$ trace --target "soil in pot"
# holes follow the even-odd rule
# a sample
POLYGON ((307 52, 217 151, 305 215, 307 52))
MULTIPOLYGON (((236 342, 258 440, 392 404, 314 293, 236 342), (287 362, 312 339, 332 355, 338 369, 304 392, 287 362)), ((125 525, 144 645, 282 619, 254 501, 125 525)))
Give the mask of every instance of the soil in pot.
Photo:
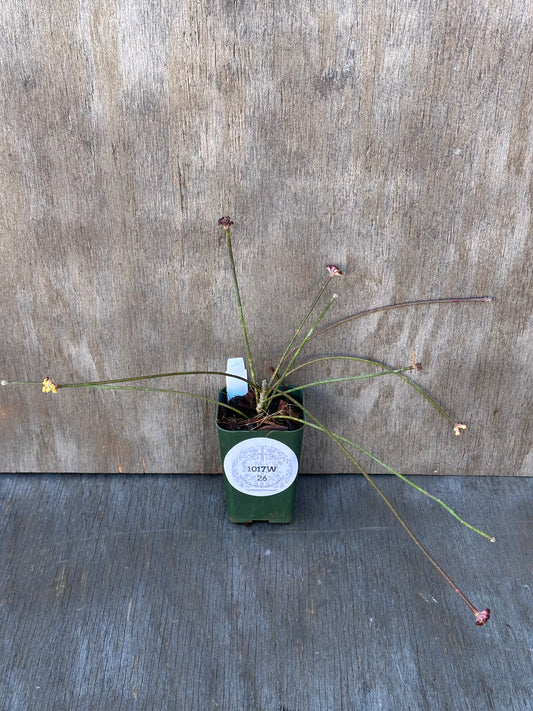
POLYGON ((246 395, 233 397, 228 403, 245 414, 244 418, 234 411, 220 407, 217 422, 218 426, 225 430, 234 431, 270 430, 289 431, 296 430, 302 427, 301 423, 288 418, 294 418, 303 419, 303 414, 300 408, 281 395, 272 401, 266 413, 258 415, 256 409, 256 398, 253 390, 249 390, 246 395))

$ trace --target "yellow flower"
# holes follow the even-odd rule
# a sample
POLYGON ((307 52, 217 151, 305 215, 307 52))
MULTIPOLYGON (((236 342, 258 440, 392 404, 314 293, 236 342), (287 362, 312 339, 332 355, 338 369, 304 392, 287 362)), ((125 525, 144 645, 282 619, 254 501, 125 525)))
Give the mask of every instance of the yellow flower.
POLYGON ((58 389, 58 386, 48 377, 46 377, 43 381, 43 385, 42 392, 45 393, 49 392, 56 393, 57 393, 58 389))

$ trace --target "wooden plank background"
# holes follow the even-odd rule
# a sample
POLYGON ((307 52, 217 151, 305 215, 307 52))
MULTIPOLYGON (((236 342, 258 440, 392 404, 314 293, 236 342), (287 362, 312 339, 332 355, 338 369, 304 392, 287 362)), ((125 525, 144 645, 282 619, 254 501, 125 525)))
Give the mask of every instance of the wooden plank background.
MULTIPOLYGON (((456 295, 493 295, 493 304, 425 307, 372 316, 310 346, 309 354, 335 353, 371 356, 395 366, 410 362, 413 348, 425 368, 415 378, 469 429, 461 438, 405 384, 387 379, 310 391, 307 401, 331 428, 362 443, 383 459, 410 473, 531 475, 531 225, 533 144, 532 2, 377 0, 279 3, 214 1, 65 0, 40 3, 5 0, 0 11, 0 132, 1 346, 0 378, 10 380, 90 380, 182 369, 224 368, 226 357, 244 354, 223 240, 217 218, 230 213, 246 312, 258 371, 272 364, 332 261, 345 270, 333 319, 389 301, 456 295)), ((10 471, 159 472, 220 472, 211 405, 167 395, 71 391, 45 396, 35 389, 0 388, 1 469, 10 471)), ((349 472, 350 465, 328 440, 309 431, 301 469, 307 472, 349 472)), ((220 379, 188 379, 188 389, 215 397, 220 379)))

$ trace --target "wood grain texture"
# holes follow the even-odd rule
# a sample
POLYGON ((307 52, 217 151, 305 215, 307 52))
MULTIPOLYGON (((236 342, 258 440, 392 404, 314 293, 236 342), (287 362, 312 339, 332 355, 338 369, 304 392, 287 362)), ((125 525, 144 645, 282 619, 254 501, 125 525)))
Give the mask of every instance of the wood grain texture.
POLYGON ((433 477, 430 490, 464 514, 475 511, 475 521, 496 536, 496 544, 479 539, 392 476, 379 480, 423 541, 476 605, 492 609, 491 621, 481 629, 455 593, 426 562, 360 476, 305 477, 299 484, 295 524, 238 526, 225 521, 222 482, 220 476, 0 476, 1 577, 0 582, 0 710, 11 711, 44 708, 78 711, 146 709, 203 711, 208 708, 241 711, 352 711, 356 709, 403 711, 528 711, 531 707, 532 589, 533 478, 433 477))
MULTIPOLYGON (((6 0, 1 7, 3 38, 0 48, 0 236, 2 252, 0 380, 91 380, 186 369, 223 369, 227 357, 244 354, 227 260, 217 220, 222 213, 235 218, 234 241, 253 350, 261 375, 274 362, 323 277, 325 264, 337 262, 345 272, 332 319, 381 303, 454 295, 493 295, 494 304, 427 307, 369 317, 310 347, 309 355, 338 352, 372 356, 395 367, 409 362, 414 348, 425 369, 415 377, 458 420, 470 426, 461 438, 409 388, 388 379, 309 392, 308 403, 331 428, 363 444, 383 460, 411 473, 532 475, 531 378, 533 94, 531 26, 533 3, 375 1, 311 3, 103 0, 34 3, 6 0)), ((16 388, 0 388, 1 471, 212 472, 220 470, 211 406, 199 402, 155 394, 64 391, 55 397, 16 388)), ((307 472, 349 471, 350 465, 328 440, 309 434, 301 468, 307 472)), ((216 378, 199 378, 175 385, 213 398, 221 384, 216 378)))

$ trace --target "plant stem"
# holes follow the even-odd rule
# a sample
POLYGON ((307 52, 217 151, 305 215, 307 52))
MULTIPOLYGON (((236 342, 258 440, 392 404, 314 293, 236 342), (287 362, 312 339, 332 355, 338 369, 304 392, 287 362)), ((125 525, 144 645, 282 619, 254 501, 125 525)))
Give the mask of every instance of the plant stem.
POLYGON ((267 385, 272 386, 276 379, 278 373, 286 357, 290 351, 296 339, 307 321, 322 295, 334 277, 330 274, 323 283, 318 292, 310 307, 298 326, 290 342, 283 353, 267 385))
POLYGON ((378 494, 382 499, 411 539, 419 549, 445 580, 449 584, 465 603, 472 612, 477 615, 478 611, 455 583, 452 578, 448 575, 424 546, 379 486, 374 481, 362 467, 359 463, 348 451, 334 434, 326 431, 334 440, 378 494))
POLYGON ((277 378, 276 385, 284 381, 294 362, 304 346, 312 336, 319 324, 323 319, 328 311, 336 300, 338 295, 334 294, 333 296, 320 314, 296 350, 293 349, 294 354, 282 374, 282 375, 277 378))
POLYGON ((397 374, 411 370, 411 366, 407 366, 396 370, 387 370, 379 372, 358 375, 327 379, 303 384, 298 386, 292 387, 282 391, 285 394, 300 390, 306 389, 314 386, 323 385, 334 383, 347 382, 372 378, 393 374, 397 374))
POLYGON ((226 235, 226 241, 230 262, 239 313, 240 320, 245 342, 253 387, 257 393, 257 385, 248 335, 244 315, 241 299, 240 291, 236 269, 232 247, 230 227, 224 227, 226 235))
MULTIPOLYGON (((182 376, 205 375, 227 376, 226 371, 199 370, 197 371, 182 371, 162 373, 143 376, 137 376, 125 378, 96 381, 90 381, 79 383, 61 383, 56 387, 60 388, 93 387, 111 384, 115 384, 162 378, 182 376)), ((236 375, 234 375, 235 378, 247 382, 251 382, 246 379, 236 375)))
POLYGON ((383 491, 375 482, 361 465, 346 448, 339 437, 332 432, 315 417, 293 398, 291 398, 316 424, 318 428, 330 437, 351 461, 356 468, 382 499, 415 544, 446 581, 450 585, 476 617, 476 624, 480 625, 485 623, 489 619, 490 611, 486 610, 480 613, 454 582, 450 576, 446 573, 420 541, 383 491))
POLYGON ((96 389, 113 390, 117 391, 122 390, 127 391, 152 392, 178 394, 219 406, 230 410, 236 413, 241 417, 246 418, 246 415, 240 410, 226 403, 217 401, 207 397, 185 391, 181 391, 173 389, 145 387, 121 385, 99 384, 93 384, 88 386, 96 389))
MULTIPOLYGON (((360 445, 353 441, 340 435, 334 434, 338 439, 346 444, 354 447, 367 456, 373 461, 384 468, 420 493, 431 499, 441 506, 451 515, 463 525, 484 538, 491 542, 495 542, 496 539, 492 536, 477 528, 462 518, 448 505, 443 501, 424 489, 390 466, 378 458, 360 445)), ((318 430, 323 431, 321 426, 307 422, 299 418, 294 418, 286 416, 279 419, 290 419, 318 430)), ((287 395, 290 391, 284 391, 283 395, 287 395)))
POLYGON ((384 305, 368 309, 354 314, 335 322, 315 331, 313 338, 341 325, 346 323, 371 314, 403 307, 425 305, 429 305, 453 303, 493 302, 493 297, 487 296, 480 297, 475 296, 471 297, 447 297, 430 299, 414 300, 384 305))
MULTIPOLYGON (((354 356, 324 356, 302 363, 286 373, 285 377, 291 375, 300 369, 319 362, 334 360, 347 360, 364 363, 383 368, 387 372, 397 375, 403 380, 417 391, 421 395, 446 419, 453 425, 456 424, 452 417, 429 395, 419 386, 407 377, 399 370, 394 370, 384 364, 372 359, 354 356)), ((410 371, 413 367, 404 369, 410 371)))
MULTIPOLYGON (((89 381, 78 383, 61 383, 57 384, 57 389, 78 388, 84 388, 118 390, 134 390, 146 392, 159 392, 179 394, 219 405, 235 412, 246 420, 246 415, 241 411, 234 407, 228 404, 219 402, 206 397, 183 391, 173 389, 127 386, 121 384, 176 376, 199 375, 210 375, 227 376, 224 371, 201 370, 199 371, 185 371, 161 373, 145 376, 137 376, 125 378, 96 381, 89 381)), ((42 381, 10 381, 2 380, 1 385, 19 385, 42 386, 42 381)), ((234 375, 235 378, 251 384, 247 379, 234 375)))

